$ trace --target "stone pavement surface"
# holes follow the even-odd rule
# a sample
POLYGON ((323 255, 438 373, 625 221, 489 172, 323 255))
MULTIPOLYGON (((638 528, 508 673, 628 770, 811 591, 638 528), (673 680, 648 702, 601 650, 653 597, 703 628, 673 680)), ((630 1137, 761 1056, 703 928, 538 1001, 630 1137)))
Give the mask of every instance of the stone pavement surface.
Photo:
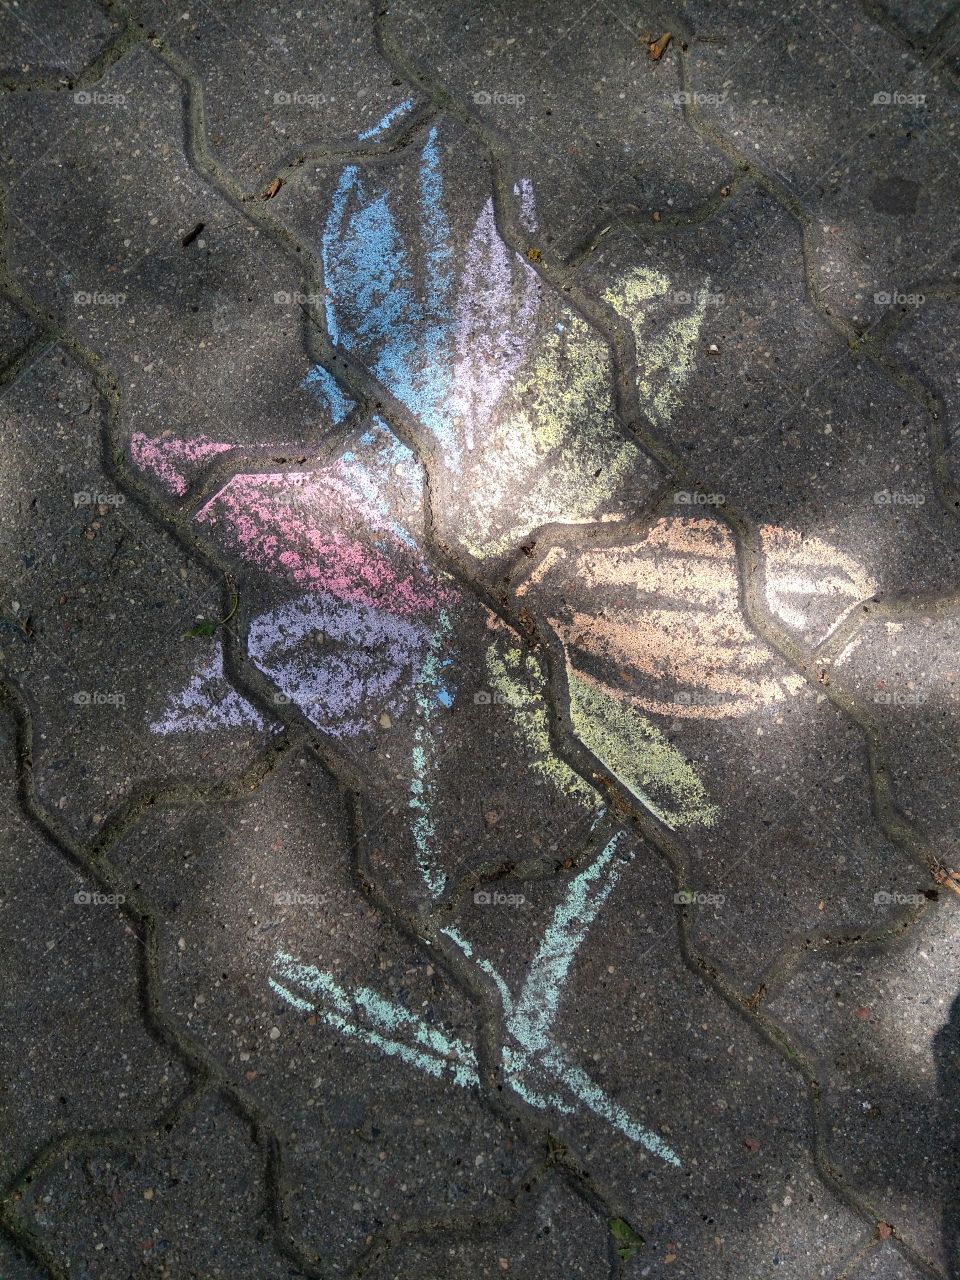
POLYGON ((316 6, 199 0, 0 0, 2 251, 0 255, 0 716, 2 1011, 0 1278, 204 1278, 887 1280, 960 1277, 960 133, 960 9, 943 0, 679 0, 666 11, 644 3, 353 0, 316 6))

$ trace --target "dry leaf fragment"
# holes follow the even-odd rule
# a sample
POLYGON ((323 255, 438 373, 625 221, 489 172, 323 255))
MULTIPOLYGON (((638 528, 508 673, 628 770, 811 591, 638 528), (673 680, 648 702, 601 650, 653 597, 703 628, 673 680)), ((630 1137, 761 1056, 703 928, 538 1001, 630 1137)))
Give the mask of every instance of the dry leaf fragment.
POLYGON ((279 191, 283 185, 283 181, 280 177, 276 177, 262 193, 262 199, 268 200, 274 197, 279 191))
POLYGON ((876 1226, 876 1234, 879 1239, 887 1239, 891 1237, 893 1233, 893 1229, 892 1225, 884 1221, 879 1221, 876 1226))
POLYGON ((650 59, 654 61, 659 61, 670 42, 672 38, 672 33, 666 31, 659 39, 649 42, 647 48, 650 59))
POLYGON ((945 867, 938 867, 935 871, 934 876, 938 883, 947 888, 960 895, 960 873, 956 870, 945 867))

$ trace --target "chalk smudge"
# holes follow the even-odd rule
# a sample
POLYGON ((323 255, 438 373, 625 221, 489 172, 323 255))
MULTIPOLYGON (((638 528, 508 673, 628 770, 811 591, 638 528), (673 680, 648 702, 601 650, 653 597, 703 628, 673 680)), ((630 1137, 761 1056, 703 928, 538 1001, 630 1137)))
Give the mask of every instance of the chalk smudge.
POLYGON ((412 816, 411 827, 417 863, 424 882, 434 900, 441 895, 446 885, 446 877, 438 868, 437 832, 433 817, 436 789, 438 735, 435 722, 438 707, 448 708, 453 701, 445 682, 445 668, 450 666, 452 658, 440 656, 451 635, 451 620, 446 611, 441 611, 436 627, 430 637, 428 651, 415 681, 416 722, 412 753, 412 773, 409 789, 408 806, 412 816))
POLYGON ((497 233, 492 197, 483 206, 468 243, 455 312, 454 412, 459 416, 465 449, 472 450, 478 436, 485 430, 494 410, 518 370, 526 352, 539 300, 539 281, 533 269, 508 250, 497 233))
POLYGON ((522 741, 531 753, 530 767, 535 774, 551 784, 560 792, 575 799, 586 808, 602 807, 599 796, 554 750, 550 739, 548 715, 545 702, 546 689, 538 664, 532 655, 524 653, 518 646, 494 642, 486 648, 485 659, 487 678, 491 688, 501 695, 522 741), (540 689, 541 696, 537 697, 531 693, 531 685, 540 689))
POLYGON ((680 393, 694 366, 697 345, 702 327, 709 294, 709 278, 691 296, 693 301, 656 333, 652 332, 656 303, 671 291, 671 282, 667 276, 650 268, 638 267, 604 294, 605 300, 630 324, 633 333, 637 366, 637 386, 652 417, 662 425, 669 422, 680 403, 680 393))
POLYGON ((177 733, 204 733, 249 726, 262 731, 264 722, 258 711, 229 684, 224 675, 222 650, 218 647, 210 661, 204 664, 183 690, 170 698, 162 715, 148 725, 152 733, 163 736, 177 733))
POLYGON ((248 650, 254 663, 311 722, 334 738, 351 737, 371 727, 383 709, 398 717, 410 706, 414 682, 430 643, 430 632, 424 622, 387 613, 366 603, 342 599, 328 593, 306 593, 254 618, 249 629, 248 650))
POLYGON ((344 393, 335 379, 323 365, 317 364, 310 369, 300 388, 309 392, 328 412, 334 425, 339 425, 355 407, 355 402, 344 393))
POLYGON ((701 826, 712 827, 720 811, 708 799, 704 785, 692 766, 651 722, 617 700, 598 682, 584 674, 567 669, 571 720, 575 734, 610 770, 628 790, 670 828, 701 826))
POLYGON ((813 633, 808 637, 818 643, 826 639, 857 606, 874 595, 879 585, 854 559, 818 538, 808 538, 793 530, 767 525, 759 530, 765 563, 765 597, 769 608, 791 628, 813 633))
POLYGON ((200 436, 190 440, 157 438, 152 439, 141 432, 133 432, 130 444, 131 459, 137 468, 153 475, 165 489, 179 497, 186 493, 193 473, 212 458, 237 447, 228 443, 214 441, 205 436, 200 436))

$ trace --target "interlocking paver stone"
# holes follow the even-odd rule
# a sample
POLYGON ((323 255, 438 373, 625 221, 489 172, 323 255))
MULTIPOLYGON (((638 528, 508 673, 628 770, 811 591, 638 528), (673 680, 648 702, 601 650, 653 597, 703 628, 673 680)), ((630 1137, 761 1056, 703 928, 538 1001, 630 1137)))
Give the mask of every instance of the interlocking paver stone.
POLYGON ((880 726, 883 756, 898 807, 926 837, 935 855, 951 866, 960 865, 960 843, 957 838, 960 819, 960 748, 952 719, 959 694, 960 619, 953 612, 930 612, 866 620, 828 666, 832 681, 856 699, 864 713, 870 715, 880 726))
POLYGON ((38 74, 53 73, 65 84, 95 57, 120 27, 120 21, 91 0, 12 0, 4 5, 0 19, 0 41, 2 45, 0 83, 14 86, 38 74))
POLYGON ((813 1060, 822 1090, 829 1156, 898 1234, 951 1275, 956 1267, 956 1168, 951 1152, 957 1142, 956 1073, 958 1042, 958 1010, 954 988, 944 992, 938 975, 956 969, 960 936, 952 901, 933 903, 917 930, 879 956, 856 951, 837 958, 811 958, 771 1001, 771 1009, 813 1060))
POLYGON ((311 374, 314 363, 304 345, 305 280, 295 263, 196 173, 184 154, 182 87, 175 75, 152 54, 139 48, 112 69, 101 85, 121 102, 81 107, 52 95, 40 106, 14 104, 39 154, 10 189, 11 249, 34 293, 74 338, 100 355, 120 384, 119 434, 133 466, 164 495, 181 498, 204 467, 239 445, 301 453, 307 441, 319 441, 344 414, 348 405, 326 396, 327 380, 311 374), (60 199, 37 227, 29 214, 52 181, 65 186, 60 199), (141 144, 131 150, 124 145, 131 135, 141 144))
POLYGON ((302 1270, 279 1255, 269 1239, 269 1198, 264 1186, 264 1152, 255 1146, 248 1126, 223 1104, 206 1099, 184 1119, 149 1137, 145 1150, 135 1152, 108 1148, 91 1155, 71 1156, 55 1164, 36 1187, 31 1198, 32 1221, 44 1231, 69 1274, 89 1280, 135 1274, 223 1278, 245 1275, 303 1276, 302 1270))
POLYGON ((4 1183, 24 1172, 45 1146, 78 1131, 135 1128, 155 1122, 184 1089, 183 1068, 146 1030, 140 1000, 141 949, 132 928, 109 891, 76 871, 17 811, 13 726, 5 716, 2 722, 2 823, 3 891, 0 920, 6 966, 6 988, 0 1015, 3 1070, 3 1150, 1 1160, 4 1183))
POLYGON ((656 855, 620 834, 598 860, 563 878, 502 882, 505 894, 524 897, 523 904, 471 902, 457 916, 456 931, 472 943, 472 962, 502 981, 506 1038, 502 1076, 531 1096, 545 1095, 555 1128, 590 1170, 610 1186, 649 1241, 642 1258, 660 1275, 671 1261, 687 1276, 759 1275, 831 1276, 860 1231, 852 1215, 817 1183, 806 1145, 809 1120, 800 1079, 684 966, 678 948, 673 879, 656 855), (557 968, 573 933, 581 943, 560 996, 557 968), (599 899, 604 913, 592 928, 587 921, 599 899))
MULTIPOLYGON (((931 470, 930 424, 924 405, 854 353, 812 308, 805 290, 799 228, 768 196, 750 191, 735 198, 704 226, 665 233, 654 247, 623 232, 605 243, 579 274, 591 293, 609 303, 633 337, 635 362, 631 370, 644 414, 698 478, 703 491, 677 494, 677 507, 728 505, 751 517, 770 538, 805 543, 810 563, 792 577, 812 583, 801 595, 845 598, 845 606, 876 594, 955 590, 960 579, 960 545, 955 519, 937 503, 931 470)), ((801 625, 793 602, 784 600, 777 620, 814 644, 836 624, 838 613, 815 601, 801 625)))
POLYGON ((896 1247, 886 1243, 873 1250, 861 1264, 845 1274, 844 1280, 913 1280, 923 1274, 912 1265, 896 1247))
POLYGON ((458 5, 435 0, 425 6, 405 2, 393 5, 385 25, 390 38, 463 106, 474 112, 493 135, 509 141, 511 181, 531 180, 540 195, 543 225, 538 237, 555 253, 566 254, 607 219, 610 210, 631 205, 643 213, 685 211, 713 196, 729 177, 730 165, 686 124, 677 97, 684 92, 672 49, 657 64, 647 60, 645 43, 662 35, 662 16, 648 6, 630 6, 621 10, 602 4, 589 11, 567 0, 554 0, 534 11, 517 11, 508 4, 458 5), (646 147, 644 138, 656 134, 657 148, 646 147))
POLYGON ((251 193, 267 186, 279 168, 298 161, 309 150, 362 148, 377 144, 424 102, 421 96, 398 78, 377 50, 374 29, 376 6, 361 0, 337 7, 295 9, 283 4, 248 6, 231 12, 206 4, 184 8, 155 0, 134 0, 129 9, 152 32, 159 33, 175 52, 188 60, 203 90, 210 145, 216 158, 251 193))
POLYGON ((872 821, 866 763, 861 736, 749 629, 741 612, 733 540, 717 520, 665 517, 629 542, 548 549, 518 591, 534 618, 552 628, 563 646, 572 728, 630 792, 681 838, 689 853, 694 936, 712 958, 752 986, 788 938, 841 934, 884 923, 898 908, 874 900, 880 890, 913 890, 919 872, 872 821))
POLYGON ((196 782, 230 779, 242 761, 251 762, 270 740, 272 726, 222 680, 218 641, 187 636, 199 617, 218 618, 221 608, 218 586, 173 540, 146 517, 103 470, 101 432, 105 407, 84 371, 59 347, 38 360, 7 390, 0 407, 7 448, 0 511, 4 589, 0 651, 3 669, 22 687, 34 717, 35 780, 43 801, 84 837, 95 831, 108 813, 150 785, 185 780, 196 782), (175 731, 207 707, 222 729, 217 742, 199 754, 197 737, 175 731))
POLYGON ((935 71, 926 71, 902 40, 882 29, 855 0, 827 0, 797 6, 685 4, 685 14, 696 29, 689 48, 695 101, 706 119, 726 133, 747 159, 784 182, 810 215, 814 250, 812 267, 827 304, 863 325, 877 319, 888 305, 874 296, 911 292, 916 279, 931 271, 954 272, 957 260, 955 158, 957 137, 956 104, 949 87, 935 71))
POLYGON ((243 805, 159 812, 119 845, 113 859, 168 918, 161 950, 161 985, 173 1018, 212 1051, 232 1077, 268 1109, 285 1136, 292 1190, 290 1220, 308 1248, 343 1268, 372 1235, 399 1217, 430 1220, 444 1213, 490 1210, 533 1156, 478 1100, 474 1011, 431 962, 431 952, 392 927, 364 896, 352 871, 349 820, 342 797, 313 756, 290 756, 243 805))
MULTIPOLYGON (((890 345, 891 352, 926 389, 937 397, 947 433, 945 457, 948 475, 954 487, 960 484, 960 442, 960 350, 957 339, 958 304, 933 296, 924 296, 923 301, 915 300, 913 304, 906 304, 907 319, 890 345)), ((947 499, 957 509, 958 498, 949 495, 947 499)))

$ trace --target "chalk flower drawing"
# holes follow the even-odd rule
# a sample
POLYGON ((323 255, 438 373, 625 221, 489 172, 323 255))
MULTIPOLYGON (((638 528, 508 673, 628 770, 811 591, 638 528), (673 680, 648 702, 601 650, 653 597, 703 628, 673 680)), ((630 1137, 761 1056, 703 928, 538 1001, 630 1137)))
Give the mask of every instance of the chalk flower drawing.
MULTIPOLYGON (((445 201, 438 135, 434 127, 421 151, 413 190, 392 191, 383 168, 344 167, 333 193, 322 236, 326 318, 333 343, 359 356, 417 424, 442 482, 454 486, 462 547, 482 565, 517 549, 530 532, 548 523, 604 522, 630 516, 630 482, 644 462, 640 450, 616 425, 609 350, 583 318, 545 287, 528 262, 504 245, 488 198, 456 250, 445 201)), ((415 456, 376 418, 334 463, 311 471, 235 475, 195 514, 197 528, 274 583, 286 596, 250 620, 247 648, 253 661, 317 728, 340 743, 362 738, 383 710, 410 723, 407 813, 422 890, 436 903, 447 889, 442 838, 435 821, 443 711, 450 706, 461 592, 422 552, 423 478, 415 456)), ((728 535, 713 521, 666 520, 652 528, 645 547, 595 550, 565 568, 618 606, 596 616, 576 610, 550 610, 550 621, 567 649, 570 717, 575 732, 635 796, 671 828, 711 826, 719 814, 699 776, 648 716, 741 715, 794 694, 797 683, 768 669, 770 659, 740 618, 728 535), (613 663, 646 680, 648 691, 632 692, 595 674, 595 662, 613 663), (707 705, 675 697, 686 689, 716 695, 707 705)), ((530 1105, 567 1114, 588 1110, 671 1166, 681 1160, 663 1139, 606 1095, 556 1042, 554 1029, 576 954, 633 855, 616 832, 588 866, 570 879, 518 990, 453 926, 442 931, 500 999, 506 1036, 499 1061, 505 1083, 530 1105)), ((461 1088, 479 1085, 476 1049, 367 987, 344 988, 332 974, 280 948, 268 984, 287 1003, 388 1056, 461 1088)), ((644 318, 671 285, 661 272, 640 268, 604 295, 634 332, 637 382, 651 417, 669 421, 693 366, 710 281, 651 338, 644 318)), ((580 805, 598 830, 606 814, 599 796, 552 748, 545 704, 524 696, 543 677, 537 663, 490 614, 485 673, 527 749, 531 773, 580 805)), ((831 596, 834 622, 873 588, 856 567, 819 542, 800 545, 788 531, 764 530, 770 557, 766 597, 791 625, 807 625, 810 594, 831 596)), ((226 682, 218 653, 150 724, 155 733, 222 731, 262 719, 226 682)), ((204 465, 236 446, 203 438, 183 441, 135 437, 132 460, 177 498, 186 494, 204 465)), ((339 426, 356 408, 325 368, 317 365, 302 383, 339 426)), ((537 229, 534 189, 524 180, 514 189, 520 224, 532 235, 537 229)), ((569 553, 558 549, 541 561, 526 585, 534 593, 560 570, 569 553)), ((373 139, 410 106, 403 103, 363 136, 373 139)))

